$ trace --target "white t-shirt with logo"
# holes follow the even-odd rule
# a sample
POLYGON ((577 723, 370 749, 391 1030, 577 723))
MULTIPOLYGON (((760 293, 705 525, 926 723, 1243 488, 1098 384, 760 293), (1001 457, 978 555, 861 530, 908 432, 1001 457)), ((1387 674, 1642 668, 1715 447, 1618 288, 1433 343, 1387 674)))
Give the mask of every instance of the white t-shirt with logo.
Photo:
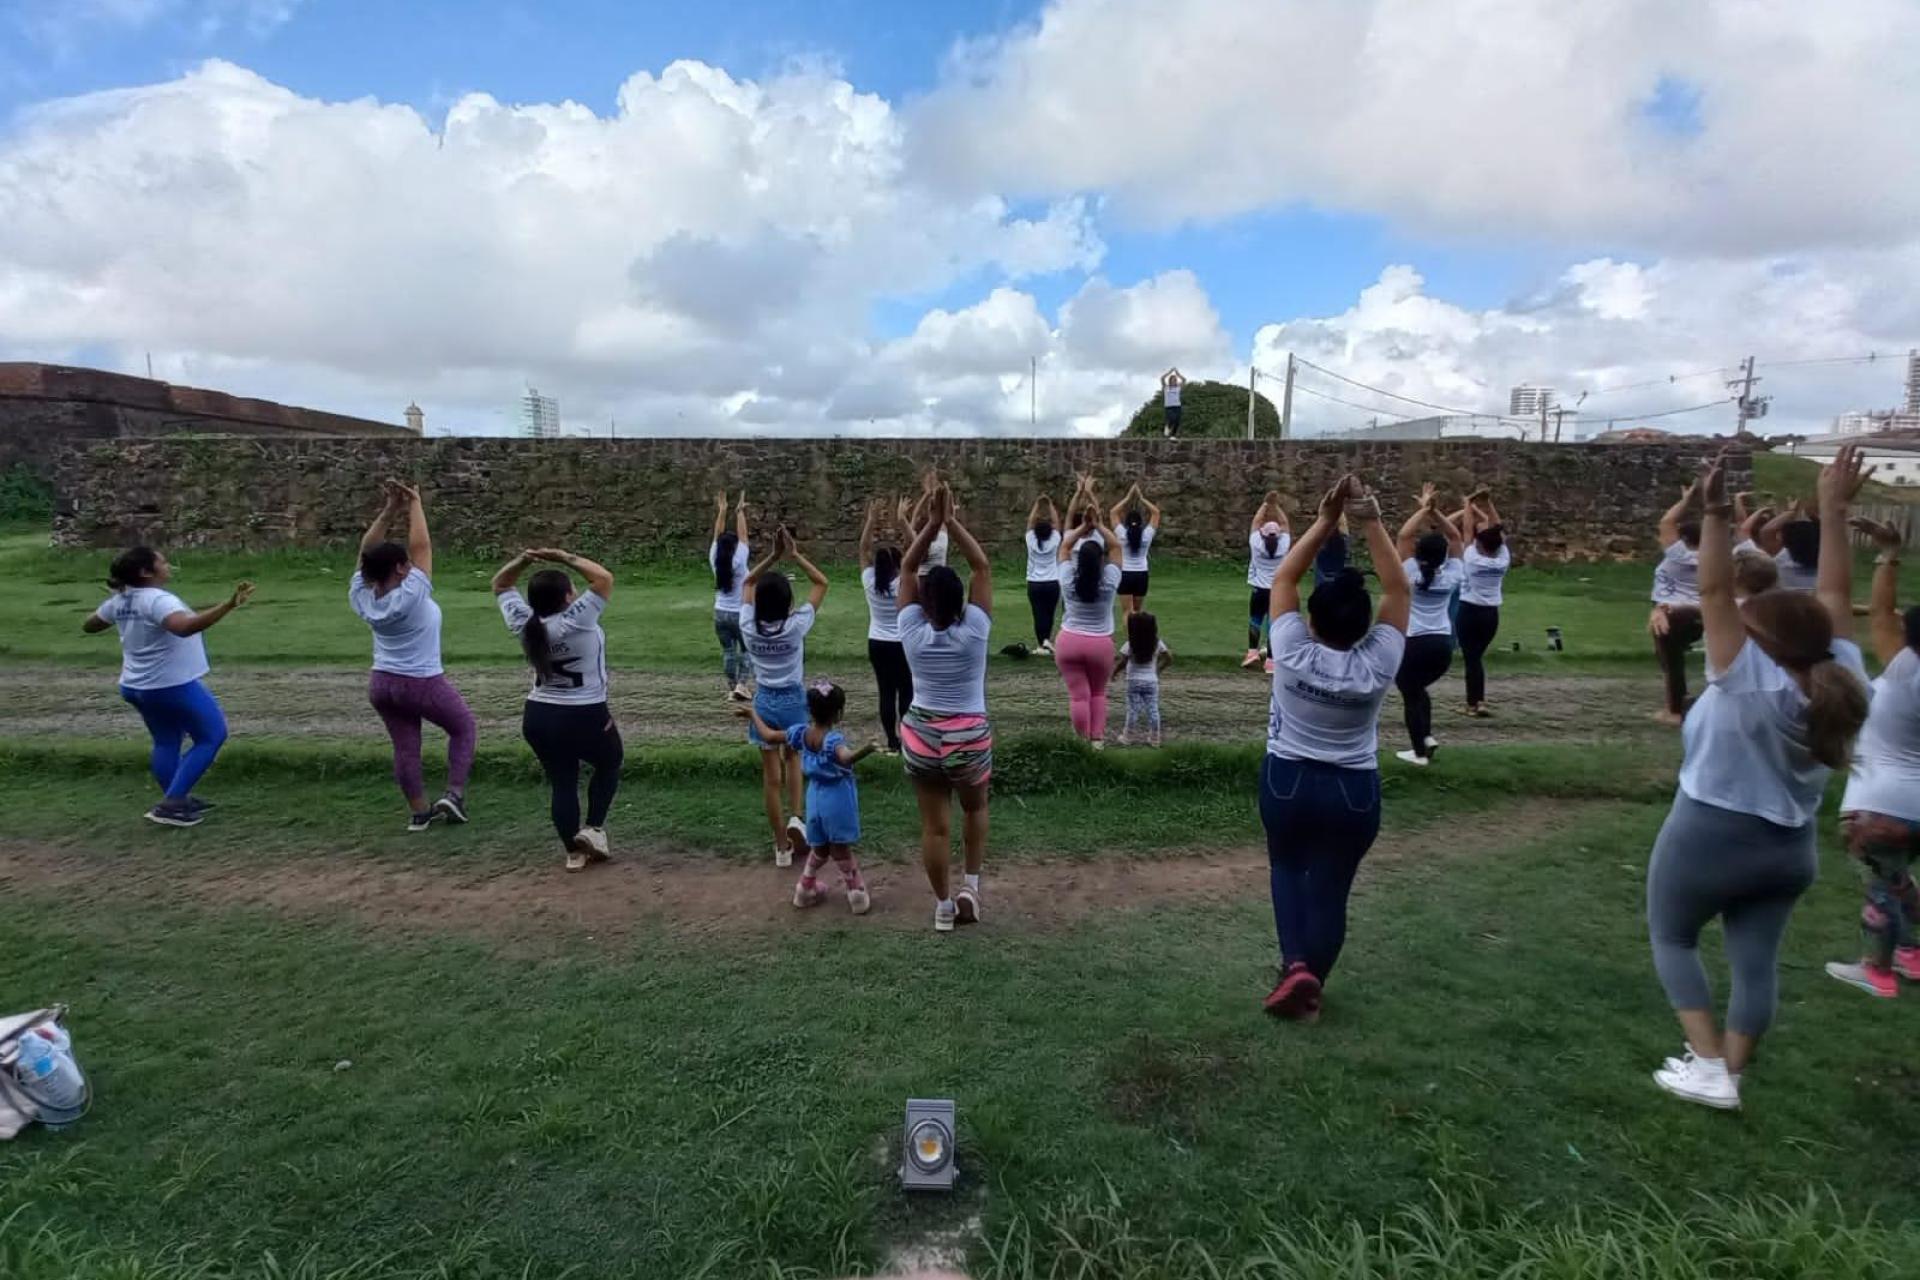
POLYGON ((1118 531, 1122 552, 1122 568, 1124 572, 1147 572, 1149 568, 1149 552, 1157 534, 1156 527, 1144 524, 1140 532, 1141 538, 1139 551, 1134 551, 1124 528, 1118 531))
POLYGON ((1270 555, 1266 552, 1265 538, 1256 530, 1250 532, 1249 545, 1251 554, 1247 580, 1249 586, 1259 589, 1271 589, 1276 571, 1291 547, 1291 535, 1283 530, 1278 536, 1274 553, 1270 555))
POLYGON ((1461 587, 1467 575, 1461 557, 1449 556, 1435 572, 1431 587, 1421 586, 1421 567, 1415 558, 1407 558, 1402 565, 1411 585, 1411 613, 1407 636, 1451 635, 1453 630, 1450 607, 1453 592, 1461 587))
POLYGON ((1290 613, 1273 620, 1271 640, 1274 665, 1267 752, 1283 759, 1313 761, 1345 768, 1377 770, 1377 723, 1385 692, 1392 686, 1405 652, 1406 636, 1387 624, 1375 624, 1352 650, 1334 649, 1315 640, 1300 613, 1290 613))
POLYGON ((424 678, 443 674, 440 648, 442 613, 434 598, 429 576, 413 566, 399 585, 384 595, 377 595, 357 570, 350 581, 349 599, 354 610, 373 630, 373 670, 407 677, 424 678))
MULTIPOLYGON (((1789 672, 1773 660, 1756 640, 1748 639, 1728 669, 1716 671, 1709 657, 1707 689, 1687 713, 1683 728, 1684 757, 1679 776, 1679 790, 1697 802, 1752 815, 1785 827, 1798 828, 1814 820, 1831 771, 1814 760, 1807 750, 1805 717, 1808 701, 1789 672)), ((1854 642, 1835 638, 1831 648, 1837 662, 1866 681, 1861 651, 1854 642)))
POLYGON ((1870 811, 1920 823, 1920 653, 1903 647, 1874 682, 1869 714, 1857 741, 1853 768, 1841 805, 1842 811, 1870 811))
POLYGON ((965 606, 961 618, 944 630, 935 629, 922 606, 916 603, 899 610, 899 636, 914 683, 913 705, 927 712, 953 715, 986 714, 985 678, 991 622, 989 615, 971 603, 965 606))
POLYGON ((1118 655, 1127 659, 1126 675, 1129 687, 1158 688, 1160 682, 1158 662, 1159 656, 1169 652, 1169 648, 1163 640, 1157 643, 1155 654, 1146 661, 1140 661, 1133 655, 1130 642, 1123 643, 1118 655))
POLYGON ((1097 599, 1091 602, 1081 600, 1076 588, 1079 578, 1077 563, 1069 560, 1061 565, 1062 600, 1064 605, 1062 630, 1089 636, 1112 636, 1114 629, 1113 604, 1122 574, 1120 568, 1109 561, 1102 562, 1097 599))
MULTIPOLYGON (((566 608, 541 620, 548 637, 550 674, 543 677, 536 671, 534 685, 526 697, 528 701, 561 705, 595 705, 608 701, 609 686, 605 654, 605 637, 599 621, 608 602, 592 590, 576 596, 566 608)), ((496 597, 508 632, 520 636, 535 612, 519 591, 509 589, 496 597)))
POLYGON ((1655 568, 1651 600, 1655 603, 1671 606, 1697 606, 1701 603, 1698 582, 1698 550, 1687 547, 1684 541, 1677 539, 1665 548, 1655 568))
POLYGON ((869 617, 868 640, 898 641, 898 576, 889 585, 889 590, 883 593, 876 589, 876 571, 871 565, 862 570, 861 579, 867 602, 869 617))
MULTIPOLYGON (((741 594, 746 580, 750 559, 748 542, 742 540, 737 544, 732 561, 732 584, 729 590, 721 591, 716 585, 714 607, 716 611, 737 613, 741 606, 741 594)), ((709 571, 717 575, 714 563, 718 550, 718 542, 710 544, 707 560, 709 571)))
POLYGON ((1503 603, 1503 582, 1511 563, 1510 547, 1504 543, 1494 555, 1488 555, 1482 552, 1476 543, 1470 541, 1466 547, 1462 559, 1465 575, 1460 597, 1462 603, 1496 608, 1503 603))
POLYGON ((805 638, 815 623, 816 611, 810 603, 797 604, 778 627, 765 632, 758 626, 755 604, 743 601, 739 621, 745 647, 752 660, 758 684, 763 688, 790 688, 802 685, 804 681, 805 638))
POLYGON ((1784 589, 1807 593, 1815 591, 1817 586, 1818 566, 1804 566, 1794 559, 1787 550, 1783 549, 1773 557, 1779 571, 1778 586, 1784 589))
POLYGON ((1058 582, 1060 574, 1059 549, 1063 534, 1056 528, 1043 543, 1032 528, 1026 532, 1027 563, 1026 580, 1030 582, 1058 582))
POLYGON ((177 613, 195 613, 180 598, 160 587, 139 587, 116 592, 96 610, 96 616, 115 626, 123 649, 123 662, 119 683, 124 688, 143 690, 170 688, 200 679, 210 671, 202 635, 178 636, 165 629, 165 619, 177 613))

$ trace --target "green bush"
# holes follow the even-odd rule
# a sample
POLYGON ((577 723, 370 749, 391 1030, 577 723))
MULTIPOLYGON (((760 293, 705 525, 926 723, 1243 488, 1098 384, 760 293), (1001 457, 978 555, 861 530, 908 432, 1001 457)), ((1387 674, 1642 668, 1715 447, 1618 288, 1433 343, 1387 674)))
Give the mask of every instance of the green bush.
MULTIPOLYGON (((1245 438, 1248 389, 1243 386, 1212 381, 1193 381, 1185 385, 1182 396, 1183 413, 1180 434, 1182 438, 1245 438)), ((1131 437, 1163 437, 1165 422, 1161 395, 1157 390, 1135 413, 1123 435, 1131 437)), ((1265 395, 1255 392, 1255 422, 1257 438, 1277 438, 1279 434, 1279 414, 1273 403, 1265 395)))
POLYGON ((47 523, 52 519, 53 491, 47 479, 24 463, 17 463, 0 473, 0 524, 47 523))

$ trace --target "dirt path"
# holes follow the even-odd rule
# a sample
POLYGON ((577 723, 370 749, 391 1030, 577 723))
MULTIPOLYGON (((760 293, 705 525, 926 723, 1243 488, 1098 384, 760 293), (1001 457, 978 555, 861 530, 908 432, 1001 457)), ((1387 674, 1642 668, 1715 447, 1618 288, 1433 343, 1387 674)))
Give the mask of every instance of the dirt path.
MULTIPOLYGON (((56 892, 89 900, 126 900, 260 908, 296 916, 344 916, 382 931, 470 934, 512 944, 557 936, 611 947, 643 930, 660 929, 684 935, 734 936, 835 927, 851 919, 837 894, 826 906, 801 913, 789 904, 794 872, 692 859, 669 850, 640 851, 574 876, 546 867, 480 875, 430 874, 404 863, 322 857, 308 863, 190 865, 130 862, 124 855, 85 849, 53 850, 27 843, 0 842, 0 893, 56 892)), ((1174 852, 1153 860, 1015 862, 988 868, 987 925, 1000 930, 1051 931, 1069 927, 1096 911, 1145 911, 1199 901, 1242 901, 1266 892, 1264 849, 1174 852)), ((1529 801, 1467 823, 1449 822, 1450 847, 1503 850, 1573 826, 1594 803, 1529 801)), ((874 909, 859 927, 926 930, 929 896, 917 865, 884 863, 867 869, 874 909)), ((1376 870, 1432 847, 1423 831, 1384 836, 1367 861, 1376 870)))
MULTIPOLYGON (((1436 688, 1438 736, 1452 744, 1590 741, 1659 733, 1648 718, 1658 695, 1650 680, 1628 676, 1515 676, 1498 678, 1491 690, 1497 718, 1471 721, 1450 713, 1461 693, 1458 669, 1436 688)), ((365 704, 365 672, 335 668, 307 672, 257 668, 216 671, 213 681, 237 738, 248 734, 376 740, 381 730, 365 704)), ((0 735, 121 737, 138 733, 137 717, 122 703, 111 681, 98 673, 43 666, 0 672, 0 735)), ((628 743, 729 740, 740 733, 712 677, 688 673, 623 674, 614 683, 614 709, 628 743)), ((1267 723, 1267 687, 1260 673, 1174 672, 1165 681, 1163 712, 1169 741, 1247 742, 1259 739, 1267 723)), ((992 708, 997 730, 1004 736, 1067 731, 1065 694, 1050 665, 1036 661, 993 671, 992 708)), ((453 674, 488 736, 517 736, 526 680, 520 668, 461 669, 453 674)), ((877 731, 861 719, 873 706, 870 674, 863 671, 830 674, 846 682, 855 732, 877 731)), ((1382 719, 1384 739, 1398 745, 1401 713, 1397 694, 1390 694, 1382 719)), ((1124 719, 1124 699, 1115 694, 1112 724, 1116 733, 1124 719)))

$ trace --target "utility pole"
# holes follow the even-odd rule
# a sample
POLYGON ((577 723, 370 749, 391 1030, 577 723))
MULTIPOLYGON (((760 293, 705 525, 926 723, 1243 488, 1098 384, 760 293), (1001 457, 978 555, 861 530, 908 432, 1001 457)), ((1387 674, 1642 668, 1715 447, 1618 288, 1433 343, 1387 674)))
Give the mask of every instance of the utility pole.
POLYGON ((1742 376, 1725 384, 1731 389, 1737 388, 1739 392, 1736 402, 1737 413, 1736 436, 1744 434, 1748 422, 1766 415, 1770 396, 1755 397, 1752 393, 1754 386, 1764 379, 1754 376, 1755 359, 1751 355, 1744 361, 1742 376))
POLYGON ((1552 439, 1554 443, 1561 443, 1564 419, 1568 411, 1565 407, 1556 406, 1554 410, 1555 420, 1554 431, 1552 439))
POLYGON ((1030 355, 1030 429, 1037 428, 1037 355, 1030 355))
POLYGON ((1539 397, 1540 443, 1546 443, 1548 438, 1547 429, 1547 420, 1549 409, 1549 397, 1543 393, 1539 397))
POLYGON ((1246 427, 1246 438, 1252 441, 1255 437, 1256 426, 1255 411, 1258 368, 1250 363, 1246 427))
POLYGON ((1290 427, 1296 364, 1293 354, 1289 351, 1286 369, 1280 427, 1280 439, 1285 440, 1290 439, 1290 427))

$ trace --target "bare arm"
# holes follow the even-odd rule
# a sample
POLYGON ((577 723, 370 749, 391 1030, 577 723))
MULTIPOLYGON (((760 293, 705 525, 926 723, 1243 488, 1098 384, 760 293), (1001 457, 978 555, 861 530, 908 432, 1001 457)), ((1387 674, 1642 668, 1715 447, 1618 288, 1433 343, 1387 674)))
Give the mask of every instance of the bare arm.
POLYGON ((905 553, 898 578, 897 595, 898 607, 903 610, 909 606, 918 603, 918 585, 919 571, 940 528, 939 522, 930 520, 919 527, 905 553))
POLYGON ((1046 495, 1042 494, 1035 499, 1029 512, 1027 523, 1028 530, 1039 520, 1043 507, 1049 505, 1050 501, 1046 495))
POLYGON ((1769 555, 1778 555, 1783 545, 1783 532, 1786 525, 1800 518, 1804 518, 1799 511, 1798 504, 1791 504, 1788 508, 1763 524, 1752 538, 1757 545, 1769 555))
POLYGON ((1868 612, 1870 634, 1877 659, 1883 664, 1891 662, 1905 645, 1904 629, 1897 606, 1897 581, 1902 540, 1899 532, 1891 526, 1856 517, 1852 522, 1853 527, 1870 536, 1879 550, 1876 566, 1871 585, 1868 612))
POLYGON ((1347 502, 1350 484, 1358 484, 1349 476, 1341 479, 1323 498, 1314 523, 1294 541, 1275 572, 1270 597, 1270 617, 1276 620, 1298 612, 1300 605, 1298 582, 1310 570, 1321 547, 1336 529, 1347 502))
POLYGON ((1400 559, 1395 556, 1393 542, 1380 515, 1376 499, 1367 498, 1348 506, 1350 518, 1359 521, 1363 527, 1375 573, 1381 588, 1381 598, 1376 620, 1405 634, 1410 623, 1411 586, 1400 559))
POLYGON ((237 585, 228 599, 210 608, 193 612, 182 611, 171 614, 163 622, 164 628, 173 635, 184 637, 196 635, 207 630, 250 599, 255 589, 253 582, 243 581, 237 585))
POLYGON ((1761 545, 1760 538, 1760 529, 1766 523, 1773 513, 1771 507, 1763 507, 1753 510, 1741 519, 1737 504, 1735 515, 1739 520, 1738 532, 1741 542, 1752 542, 1757 546, 1761 545))
POLYGON ((1485 517, 1485 523, 1480 527, 1488 527, 1494 525, 1504 525, 1503 521, 1489 494, 1483 496, 1482 501, 1478 504, 1485 517))
POLYGON ((514 589, 520 576, 528 566, 539 557, 531 550, 524 550, 498 569, 490 584, 493 593, 499 595, 514 589))
POLYGON ((1172 665, 1174 655, 1170 647, 1163 646, 1156 655, 1155 662, 1157 670, 1163 671, 1172 665))
POLYGON ((736 708, 736 714, 743 718, 749 719, 759 740, 769 745, 782 746, 786 744, 786 732, 774 728, 765 721, 751 704, 743 704, 736 708))
POLYGON ((873 565, 873 550, 875 539, 875 529, 878 513, 879 503, 876 499, 868 504, 859 542, 859 563, 864 569, 873 565))
MULTIPOLYGON (((1683 520, 1696 492, 1697 483, 1691 483, 1684 487, 1681 496, 1661 517, 1658 523, 1658 535, 1663 549, 1680 541, 1679 523, 1683 520)), ((1473 532, 1470 525, 1464 531, 1470 538, 1473 532)))
POLYGON ((83 620, 80 626, 84 634, 95 634, 110 629, 113 624, 103 618, 96 611, 88 614, 83 620))
POLYGON ((1718 458, 1709 467, 1699 486, 1704 502, 1701 535, 1698 550, 1698 583, 1704 627, 1707 659, 1711 669, 1725 671, 1737 659, 1746 642, 1746 628, 1734 594, 1731 524, 1732 506, 1727 494, 1723 464, 1718 458))
POLYGON ((1851 601, 1852 551, 1849 535, 1849 519, 1852 500, 1875 469, 1862 466, 1862 457, 1857 445, 1842 446, 1833 463, 1822 469, 1818 483, 1820 518, 1820 553, 1815 594, 1830 615, 1835 639, 1852 639, 1853 619, 1851 601))
POLYGON ((950 518, 945 522, 950 539, 966 559, 970 569, 969 600, 980 611, 991 616, 993 600, 993 588, 990 562, 979 542, 957 518, 950 518))
POLYGON ((1397 535, 1395 549, 1399 559, 1404 560, 1411 557, 1414 553, 1416 539, 1433 510, 1431 506, 1424 503, 1403 523, 1397 535))
POLYGON ((588 589, 605 601, 610 599, 614 584, 614 575, 597 562, 561 549, 540 549, 535 554, 541 559, 563 564, 580 573, 587 583, 588 589))
POLYGON ((1111 679, 1117 679, 1121 676, 1129 661, 1129 656, 1117 649, 1111 675, 1111 679))
POLYGON ((417 489, 396 483, 395 487, 405 498, 405 509, 408 521, 407 546, 409 560, 414 568, 430 578, 433 570, 433 551, 423 504, 417 489))
POLYGON ((724 531, 727 512, 727 500, 724 492, 719 492, 715 498, 716 508, 713 526, 712 538, 716 541, 724 531))
POLYGON ((774 539, 774 545, 758 563, 750 567, 745 581, 742 585, 741 596, 743 604, 750 605, 754 603, 758 580, 777 562, 784 548, 785 537, 783 531, 774 539))
POLYGON ((1459 527, 1442 512, 1436 509, 1432 511, 1433 519, 1447 540, 1449 557, 1458 558, 1464 553, 1465 540, 1459 527))
POLYGON ((828 591, 829 583, 824 574, 803 554, 789 542, 793 559, 808 579, 811 585, 807 603, 817 611, 820 607, 828 591))
POLYGON ((395 492, 390 487, 386 490, 384 504, 364 533, 359 546, 359 550, 362 555, 376 545, 386 540, 388 523, 398 512, 395 492))
POLYGON ((871 755, 878 749, 876 744, 870 742, 855 750, 848 749, 843 743, 836 751, 836 761, 845 767, 851 767, 871 755))
POLYGON ((1146 513, 1148 526, 1157 531, 1161 524, 1162 514, 1161 508, 1145 496, 1136 485, 1135 492, 1143 505, 1146 513))
POLYGON ((736 535, 741 545, 750 545, 747 500, 746 492, 742 490, 735 511, 735 529, 736 535))

